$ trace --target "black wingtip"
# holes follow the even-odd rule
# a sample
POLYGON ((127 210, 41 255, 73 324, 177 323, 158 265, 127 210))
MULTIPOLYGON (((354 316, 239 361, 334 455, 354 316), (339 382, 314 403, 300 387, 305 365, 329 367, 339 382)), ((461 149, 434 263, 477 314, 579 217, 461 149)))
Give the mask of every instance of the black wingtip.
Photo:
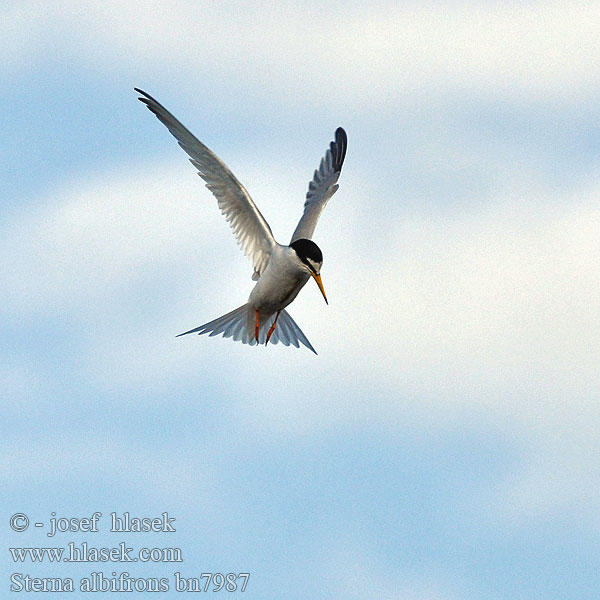
POLYGON ((335 142, 331 142, 330 147, 334 160, 334 168, 336 172, 340 172, 345 158, 347 147, 347 135, 345 131, 342 127, 338 127, 335 132, 335 142))
POLYGON ((139 100, 143 103, 149 108, 151 103, 158 105, 160 105, 151 95, 144 91, 139 88, 135 88, 133 89, 143 97, 138 97, 138 101, 139 100))

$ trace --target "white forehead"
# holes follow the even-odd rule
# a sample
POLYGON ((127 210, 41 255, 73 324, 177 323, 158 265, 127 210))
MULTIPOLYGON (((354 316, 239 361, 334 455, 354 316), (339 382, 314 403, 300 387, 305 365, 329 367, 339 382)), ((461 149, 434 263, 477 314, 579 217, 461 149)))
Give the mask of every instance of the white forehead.
POLYGON ((317 262, 312 259, 307 257, 306 260, 314 270, 318 272, 320 268, 321 265, 322 264, 317 262))

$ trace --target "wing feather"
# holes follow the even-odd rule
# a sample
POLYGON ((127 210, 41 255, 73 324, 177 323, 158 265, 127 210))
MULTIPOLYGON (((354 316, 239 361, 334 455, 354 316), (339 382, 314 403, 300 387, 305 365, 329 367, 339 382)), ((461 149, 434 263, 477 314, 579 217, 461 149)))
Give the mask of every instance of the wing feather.
POLYGON ((304 206, 304 212, 291 238, 291 242, 301 238, 311 239, 320 216, 328 201, 338 188, 337 182, 339 178, 346 153, 347 143, 347 136, 344 129, 340 127, 335 131, 335 140, 330 145, 320 163, 319 168, 315 170, 313 178, 310 182, 304 206))
POLYGON ((168 129, 177 140, 182 149, 189 155, 191 162, 216 198, 221 211, 230 225, 243 251, 253 262, 256 279, 262 274, 268 264, 272 248, 276 244, 271 229, 246 190, 229 169, 212 151, 201 142, 179 121, 165 108, 151 96, 142 90, 135 88, 143 97, 138 98, 168 129))

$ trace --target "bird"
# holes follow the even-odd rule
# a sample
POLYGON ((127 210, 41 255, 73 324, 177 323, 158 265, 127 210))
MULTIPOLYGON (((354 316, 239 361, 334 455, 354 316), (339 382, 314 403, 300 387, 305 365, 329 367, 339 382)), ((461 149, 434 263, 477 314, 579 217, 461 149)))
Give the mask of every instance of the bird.
POLYGON ((322 252, 312 238, 318 219, 329 200, 338 189, 338 183, 347 148, 347 134, 341 126, 336 129, 335 135, 309 184, 303 213, 287 246, 276 242, 270 227, 245 188, 221 159, 191 133, 187 128, 153 97, 139 88, 133 88, 140 95, 139 99, 166 127, 189 157, 190 161, 215 197, 219 208, 231 227, 239 245, 252 262, 254 270, 252 280, 256 282, 246 303, 225 315, 178 335, 178 337, 194 333, 223 336, 250 345, 281 343, 286 346, 292 345, 299 349, 300 344, 318 354, 305 335, 285 309, 295 298, 312 276, 328 305, 327 299, 320 273, 323 262, 322 252))

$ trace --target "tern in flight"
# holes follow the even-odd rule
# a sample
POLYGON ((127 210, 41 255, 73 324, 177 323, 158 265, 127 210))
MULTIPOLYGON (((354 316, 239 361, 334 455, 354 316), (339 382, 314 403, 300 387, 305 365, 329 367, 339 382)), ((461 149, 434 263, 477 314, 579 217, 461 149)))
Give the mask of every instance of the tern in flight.
POLYGON ((207 187, 215 196, 221 211, 230 225, 244 253, 251 259, 254 269, 252 278, 256 283, 246 304, 210 322, 180 334, 185 335, 192 333, 215 335, 221 334, 248 345, 278 343, 299 347, 300 342, 316 354, 315 350, 296 323, 285 309, 311 277, 315 280, 326 302, 327 300, 320 274, 323 258, 321 250, 311 239, 320 216, 328 201, 338 188, 338 181, 346 153, 347 137, 343 128, 339 127, 309 185, 303 214, 293 234, 289 245, 282 245, 275 240, 270 227, 246 190, 222 160, 201 142, 155 99, 142 90, 134 88, 142 97, 138 98, 164 124, 190 158, 207 187))

